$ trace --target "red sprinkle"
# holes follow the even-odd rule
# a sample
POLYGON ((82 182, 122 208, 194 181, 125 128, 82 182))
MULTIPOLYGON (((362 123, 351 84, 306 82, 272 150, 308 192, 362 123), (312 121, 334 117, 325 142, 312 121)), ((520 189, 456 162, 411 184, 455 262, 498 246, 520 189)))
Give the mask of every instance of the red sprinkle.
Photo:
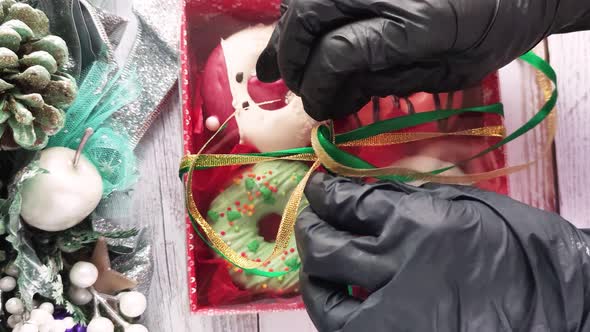
POLYGON ((268 271, 271 272, 275 271, 271 268, 270 267, 268 271))
POLYGON ((222 212, 221 214, 220 212, 220 217, 224 217, 225 214, 222 212))
POLYGON ((243 179, 243 175, 240 174, 238 177, 239 179, 243 179))
POLYGON ((226 233, 225 231, 221 231, 220 233, 223 237, 226 233))
POLYGON ((285 261, 287 259, 285 257, 281 257, 281 260, 285 261))
POLYGON ((262 176, 262 179, 266 179, 266 176, 262 176))
POLYGON ((262 259, 258 258, 254 261, 259 262, 261 262, 261 260, 262 259))
POLYGON ((239 274, 240 274, 244 271, 242 269, 238 269, 236 272, 239 274))
POLYGON ((277 192, 277 188, 275 187, 270 187, 270 189, 271 191, 276 193, 277 192))
POLYGON ((244 257, 246 257, 246 253, 245 252, 241 252, 241 256, 244 257))
POLYGON ((259 191, 257 192, 256 193, 256 197, 260 197, 261 196, 261 192, 259 191))
POLYGON ((288 271, 289 271, 289 268, 287 267, 283 270, 288 271))
POLYGON ((253 201, 254 198, 251 196, 249 196, 248 199, 249 201, 253 201))
POLYGON ((232 227, 234 226, 234 222, 229 222, 229 226, 232 227))
POLYGON ((268 174, 272 175, 273 173, 271 169, 270 171, 269 169, 268 174))
POLYGON ((268 182, 264 182, 264 185, 268 187, 269 186, 269 182, 267 181, 268 182))
POLYGON ((256 180, 260 181, 261 177, 259 176, 255 178, 257 179, 256 180))
POLYGON ((288 255, 288 251, 285 250, 283 254, 286 255, 288 255))
POLYGON ((241 202, 240 204, 240 201, 236 201, 235 204, 236 206, 240 206, 241 202))
POLYGON ((231 207, 229 207, 228 206, 227 211, 231 211, 231 207))
POLYGON ((290 252, 292 253, 296 251, 295 250, 294 248, 290 248, 290 252))
POLYGON ((251 173, 247 175, 249 176, 248 177, 252 178, 256 177, 256 175, 252 173, 251 173))

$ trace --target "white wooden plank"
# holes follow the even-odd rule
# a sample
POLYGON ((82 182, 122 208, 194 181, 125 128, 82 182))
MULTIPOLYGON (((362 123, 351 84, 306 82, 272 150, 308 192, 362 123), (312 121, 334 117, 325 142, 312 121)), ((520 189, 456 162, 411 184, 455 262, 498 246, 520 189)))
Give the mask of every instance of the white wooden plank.
POLYGON ((155 271, 149 296, 146 316, 146 324, 151 331, 257 332, 257 315, 221 316, 211 316, 193 315, 189 311, 187 277, 183 195, 182 186, 177 174, 178 166, 182 153, 182 132, 178 99, 175 94, 171 101, 138 146, 138 155, 141 161, 140 167, 141 179, 136 188, 135 203, 136 216, 140 223, 150 227, 150 233, 153 246, 155 271))
MULTIPOLYGON (((505 110, 505 123, 508 133, 512 132, 529 119, 539 110, 543 102, 543 98, 535 81, 535 70, 529 65, 517 60, 500 70, 500 85, 501 97, 505 110)), ((542 209, 556 211, 555 172, 552 157, 541 160, 527 169, 509 176, 509 190, 510 196, 520 201, 542 209)), ((520 164, 537 158, 541 155, 542 149, 547 143, 545 132, 545 125, 541 126, 530 133, 508 144, 506 148, 506 153, 508 165, 520 164)), ((540 44, 534 51, 544 57, 544 45, 540 44)))
POLYGON ((317 331, 306 312, 302 310, 298 311, 276 312, 259 313, 259 332, 313 332, 317 331))
POLYGON ((590 32, 579 32, 565 35, 553 36, 549 38, 550 61, 557 73, 560 97, 558 102, 559 116, 559 131, 556 140, 556 157, 559 176, 560 214, 579 227, 590 227, 590 221, 588 217, 590 213, 590 194, 588 190, 590 186, 590 177, 588 177, 588 168, 590 164, 590 68, 588 61, 590 57, 590 32))

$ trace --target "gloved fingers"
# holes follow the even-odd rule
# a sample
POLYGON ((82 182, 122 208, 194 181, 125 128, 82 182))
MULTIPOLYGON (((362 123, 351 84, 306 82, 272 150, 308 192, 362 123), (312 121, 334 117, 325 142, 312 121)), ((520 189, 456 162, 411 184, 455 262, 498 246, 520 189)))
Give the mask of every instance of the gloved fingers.
POLYGON ((283 20, 282 17, 288 9, 291 0, 282 0, 280 6, 280 12, 281 18, 274 29, 268 44, 259 57, 256 66, 256 71, 257 77, 260 81, 268 83, 274 82, 280 79, 280 73, 278 65, 278 53, 280 33, 283 20))
POLYGON ((357 285, 369 289, 379 288, 385 281, 391 279, 395 270, 395 264, 389 259, 382 259, 383 252, 378 247, 378 238, 370 236, 356 236, 347 232, 339 231, 324 221, 308 207, 300 213, 295 226, 295 234, 298 248, 302 263, 302 270, 309 275, 341 284, 357 285))
POLYGON ((395 183, 362 184, 356 183, 347 178, 333 176, 323 173, 315 173, 306 185, 305 194, 312 210, 324 221, 336 229, 341 230, 357 235, 368 235, 378 237, 381 233, 387 221, 395 212, 397 203, 407 194, 397 190, 395 183))
POLYGON ((340 331, 344 324, 359 307, 361 302, 347 294, 347 286, 337 284, 321 279, 313 277, 301 271, 300 274, 300 284, 302 297, 311 320, 319 331, 340 331))
MULTIPOLYGON (((372 96, 398 95, 403 96, 413 92, 429 90, 434 87, 440 88, 440 83, 445 81, 449 71, 446 59, 432 56, 429 52, 435 51, 413 44, 409 39, 426 37, 418 35, 409 35, 404 25, 388 19, 374 18, 345 25, 328 33, 317 42, 306 62, 298 67, 298 73, 303 73, 298 92, 303 99, 306 112, 313 118, 320 121, 330 118, 337 118, 355 112, 367 103, 372 96)), ((278 57, 279 66, 285 79, 284 67, 294 66, 286 63, 300 60, 289 60, 290 54, 285 54, 282 40, 280 40, 281 50, 278 57)))

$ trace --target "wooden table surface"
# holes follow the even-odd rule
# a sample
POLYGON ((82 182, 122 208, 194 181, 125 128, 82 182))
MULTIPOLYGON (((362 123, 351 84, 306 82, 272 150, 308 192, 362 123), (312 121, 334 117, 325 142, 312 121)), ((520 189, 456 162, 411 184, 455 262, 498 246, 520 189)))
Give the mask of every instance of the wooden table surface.
MULTIPOLYGON (((182 135, 179 103, 176 94, 138 147, 142 178, 137 188, 136 201, 137 218, 145 225, 149 226, 154 249, 155 270, 145 322, 152 332, 175 331, 249 332, 262 331, 300 332, 315 331, 305 312, 284 312, 212 317, 190 314, 189 309, 187 287, 184 211, 182 185, 177 176, 177 167, 182 154, 182 135)), ((558 109, 560 130, 555 143, 554 158, 546 158, 526 171, 510 177, 511 195, 517 199, 541 208, 558 210, 567 218, 580 227, 589 226, 590 196, 585 188, 590 188, 590 177, 586 176, 590 161, 590 68, 586 61, 590 58, 590 33, 578 33, 565 36, 551 37, 547 44, 549 58, 558 73, 560 94, 558 109)), ((507 115, 507 127, 513 128, 539 109, 541 99, 534 82, 534 72, 526 65, 516 62, 501 70, 501 90, 507 115)), ((508 159, 512 162, 534 157, 544 143, 543 135, 537 132, 510 144, 508 148, 508 159)))

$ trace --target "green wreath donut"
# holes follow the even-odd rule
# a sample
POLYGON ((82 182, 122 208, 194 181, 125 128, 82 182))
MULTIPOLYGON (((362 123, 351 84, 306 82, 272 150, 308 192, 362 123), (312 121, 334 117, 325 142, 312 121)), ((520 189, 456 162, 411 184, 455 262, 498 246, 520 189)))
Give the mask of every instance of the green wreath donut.
MULTIPOLYGON (((212 227, 230 247, 243 256, 255 260, 264 259, 272 253, 274 242, 266 241, 263 236, 259 234, 259 225, 261 221, 273 216, 280 217, 292 192, 308 170, 308 166, 303 163, 277 160, 257 164, 252 168, 238 174, 233 180, 233 184, 228 187, 215 198, 211 204, 207 213, 207 219, 212 227)), ((297 268, 300 263, 293 235, 290 240, 288 249, 279 257, 264 263, 260 269, 269 272, 287 272, 279 277, 267 277, 248 273, 228 263, 228 270, 235 284, 254 293, 267 293, 272 292, 281 294, 298 292, 298 273, 297 268)), ((301 209, 307 202, 302 202, 301 209)))

